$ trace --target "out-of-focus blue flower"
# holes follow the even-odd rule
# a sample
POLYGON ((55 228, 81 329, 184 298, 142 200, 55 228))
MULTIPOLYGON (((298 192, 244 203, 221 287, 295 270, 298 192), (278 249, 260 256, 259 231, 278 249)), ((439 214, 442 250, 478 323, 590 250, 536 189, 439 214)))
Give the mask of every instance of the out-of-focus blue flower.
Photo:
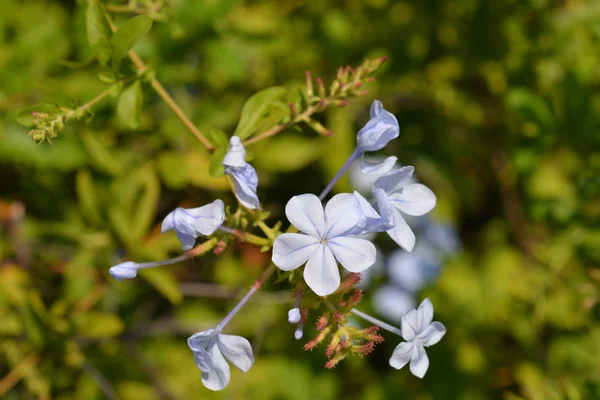
POLYGON ((415 306, 416 302, 414 293, 403 290, 389 284, 385 284, 378 288, 373 296, 372 303, 373 308, 376 312, 392 321, 399 323, 401 321, 403 314, 415 306))
POLYGON ((179 207, 167 215, 163 221, 161 228, 162 233, 173 229, 182 245, 182 250, 188 250, 194 247, 196 238, 200 235, 208 236, 212 235, 223 222, 225 217, 224 204, 221 200, 217 200, 207 205, 197 208, 187 209, 179 207))
POLYGON ((228 152, 225 156, 223 162, 225 169, 225 174, 230 175, 233 179, 235 189, 235 193, 237 198, 244 207, 251 209, 256 209, 260 208, 260 203, 256 193, 258 184, 258 177, 254 168, 245 161, 246 152, 238 136, 233 136, 230 140, 230 147, 228 152))

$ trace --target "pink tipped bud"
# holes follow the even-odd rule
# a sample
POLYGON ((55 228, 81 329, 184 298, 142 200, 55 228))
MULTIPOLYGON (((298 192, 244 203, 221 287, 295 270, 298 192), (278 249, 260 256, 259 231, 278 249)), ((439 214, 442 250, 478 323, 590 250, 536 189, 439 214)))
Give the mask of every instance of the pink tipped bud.
POLYGON ((363 295, 362 290, 355 290, 351 296, 347 303, 347 307, 353 308, 357 306, 363 298, 363 295))
POLYGON ((344 319, 344 318, 343 314, 339 313, 340 312, 335 312, 333 315, 333 320, 338 323, 341 323, 344 319))
POLYGON ((374 342, 371 341, 361 346, 354 346, 353 350, 355 354, 358 354, 363 356, 368 354, 373 350, 375 346, 374 342))
POLYGON ((306 85, 306 93, 308 98, 312 97, 314 95, 312 77, 310 71, 305 71, 306 85))
POLYGON ((326 93, 324 85, 322 80, 319 76, 317 79, 316 77, 317 90, 318 96, 322 98, 326 97, 326 93))
POLYGON ((322 331, 328 323, 328 319, 324 316, 321 316, 317 321, 316 328, 318 331, 322 331))

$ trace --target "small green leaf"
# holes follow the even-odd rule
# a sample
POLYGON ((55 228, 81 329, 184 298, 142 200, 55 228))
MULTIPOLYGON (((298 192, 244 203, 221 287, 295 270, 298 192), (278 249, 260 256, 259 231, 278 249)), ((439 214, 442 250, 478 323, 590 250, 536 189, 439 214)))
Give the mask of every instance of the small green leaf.
POLYGON ((123 330, 124 326, 122 321, 115 315, 92 311, 88 311, 88 312, 77 315, 74 320, 78 336, 88 338, 104 338, 118 336, 123 330))
POLYGON ((76 176, 76 190, 81 210, 85 218, 94 224, 98 225, 102 225, 102 218, 100 210, 101 209, 91 175, 88 170, 79 170, 76 176))
POLYGON ((141 169, 137 176, 137 180, 142 184, 142 193, 132 209, 136 211, 132 215, 131 227, 132 235, 135 239, 140 240, 146 233, 149 229, 155 216, 160 194, 160 185, 154 169, 150 164, 141 169))
POLYGON ((113 175, 118 175, 122 171, 121 162, 109 152, 105 144, 102 143, 95 134, 88 132, 83 132, 80 136, 83 143, 89 155, 89 159, 92 166, 101 171, 113 175))
POLYGON ((135 81, 130 85, 123 89, 119 97, 117 107, 117 117, 119 121, 125 128, 132 129, 136 129, 139 125, 140 117, 142 109, 143 98, 143 94, 140 81, 135 81))
POLYGON ((101 71, 98 75, 99 80, 106 83, 113 83, 117 81, 117 77, 115 73, 111 71, 101 71))
POLYGON ((229 144, 229 139, 225 133, 222 130, 218 129, 212 129, 207 133, 209 133, 208 137, 211 142, 215 147, 220 148, 218 147, 223 147, 227 148, 229 144))
POLYGON ((160 268, 155 268, 153 269, 145 269, 140 271, 139 274, 142 277, 159 292, 173 304, 177 304, 181 302, 182 298, 182 294, 178 283, 172 274, 171 270, 160 268))
POLYGON ((322 142, 318 140, 305 138, 298 136, 277 136, 265 142, 261 148, 260 155, 256 159, 256 166, 269 171, 285 171, 289 172, 298 170, 319 159, 322 153, 320 145, 322 142))
POLYGON ((246 139, 259 130, 267 129, 277 123, 287 115, 287 111, 282 110, 277 104, 286 94, 288 90, 283 87, 271 87, 255 94, 247 100, 243 107, 239 121, 234 134, 242 139, 246 139))
POLYGON ((95 56, 102 65, 106 65, 110 59, 112 51, 110 40, 109 30, 104 17, 100 2, 99 0, 88 0, 88 6, 86 12, 86 28, 89 43, 95 56))
POLYGON ((224 175, 224 167, 222 164, 224 158, 227 152, 227 148, 218 148, 210 157, 209 168, 209 172, 211 176, 216 177, 220 177, 224 175))
POLYGON ((112 56, 113 68, 117 68, 121 61, 126 55, 129 50, 145 35, 148 33, 152 25, 152 19, 146 16, 138 16, 129 20, 121 26, 118 29, 113 35, 110 41, 112 48, 112 56))
POLYGON ((541 97, 525 88, 514 88, 506 95, 506 101, 507 107, 516 110, 525 118, 537 123, 542 127, 546 129, 550 129, 554 127, 555 123, 555 118, 547 102, 541 97))
POLYGON ((23 110, 17 115, 16 119, 19 124, 25 127, 30 128, 35 127, 35 119, 33 115, 34 112, 43 113, 56 113, 59 109, 57 105, 45 103, 41 103, 28 108, 23 110))

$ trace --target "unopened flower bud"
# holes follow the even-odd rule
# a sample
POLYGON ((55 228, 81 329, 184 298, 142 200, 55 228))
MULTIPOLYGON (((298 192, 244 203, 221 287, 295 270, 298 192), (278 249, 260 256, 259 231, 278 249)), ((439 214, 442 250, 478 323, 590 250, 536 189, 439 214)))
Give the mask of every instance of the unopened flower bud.
POLYGON ((293 308, 288 311, 288 322, 292 324, 296 324, 296 323, 300 322, 301 318, 301 314, 299 308, 293 308))
POLYGON ((123 279, 132 279, 136 277, 137 273, 138 267, 136 263, 131 261, 127 261, 113 266, 109 270, 109 272, 112 277, 118 281, 120 281, 123 279))

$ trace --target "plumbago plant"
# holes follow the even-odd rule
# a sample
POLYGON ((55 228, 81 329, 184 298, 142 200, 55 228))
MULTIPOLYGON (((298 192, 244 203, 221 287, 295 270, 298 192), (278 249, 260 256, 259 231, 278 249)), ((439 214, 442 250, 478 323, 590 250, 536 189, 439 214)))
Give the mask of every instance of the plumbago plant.
POLYGON ((153 15, 138 16, 116 25, 109 10, 98 0, 90 0, 85 4, 87 36, 97 62, 104 67, 99 77, 110 87, 82 106, 41 104, 21 112, 19 122, 31 129, 29 134, 35 142, 51 141, 59 136, 67 122, 92 119, 94 106, 105 98, 117 94, 117 116, 127 126, 137 126, 143 99, 142 83, 147 83, 171 109, 185 126, 211 154, 209 170, 213 176, 225 176, 238 203, 226 205, 220 198, 196 208, 176 208, 164 218, 161 229, 163 233, 173 230, 181 244, 183 254, 170 259, 141 263, 126 261, 110 267, 109 273, 117 280, 134 279, 140 269, 159 267, 210 254, 220 255, 236 241, 260 247, 261 252, 271 252, 271 262, 245 295, 215 327, 189 336, 188 344, 205 386, 212 390, 222 390, 230 381, 230 364, 247 373, 255 361, 250 342, 243 337, 226 333, 228 324, 268 279, 287 285, 294 295, 287 319, 296 326, 294 336, 298 340, 310 335, 304 346, 304 350, 312 350, 321 345, 325 346, 326 368, 333 368, 348 356, 367 356, 383 339, 380 328, 402 338, 389 359, 390 366, 399 370, 409 363, 411 373, 422 379, 428 369, 429 361, 424 348, 440 341, 447 331, 442 323, 433 321, 433 304, 426 298, 418 308, 405 313, 398 328, 357 309, 364 295, 357 287, 362 273, 376 262, 376 249, 366 234, 387 233, 403 250, 411 252, 417 239, 403 215, 421 216, 435 208, 436 196, 427 186, 410 181, 415 171, 413 166, 394 167, 398 160, 393 155, 376 164, 365 160, 365 153, 379 151, 401 134, 397 119, 376 100, 371 105, 370 118, 357 134, 356 148, 319 195, 301 192, 289 199, 285 207, 286 221, 271 221, 269 212, 263 210, 257 192, 259 181, 255 168, 247 161, 246 147, 300 125, 306 125, 318 134, 328 136, 334 134, 313 117, 332 106, 343 107, 350 98, 368 95, 363 89, 386 58, 369 59, 356 67, 340 67, 333 82, 326 87, 321 77, 314 79, 307 71, 304 87, 297 92, 281 87, 270 88, 253 95, 244 105, 238 125, 230 137, 222 131, 212 131, 207 136, 195 126, 157 79, 154 70, 139 57, 133 47, 152 27, 153 15), (357 159, 362 173, 378 176, 372 187, 373 200, 369 201, 358 192, 337 194, 327 199, 334 185, 357 159), (358 317, 373 325, 362 328, 350 323, 351 317, 358 317), (317 330, 308 329, 308 321, 314 321, 317 330))

